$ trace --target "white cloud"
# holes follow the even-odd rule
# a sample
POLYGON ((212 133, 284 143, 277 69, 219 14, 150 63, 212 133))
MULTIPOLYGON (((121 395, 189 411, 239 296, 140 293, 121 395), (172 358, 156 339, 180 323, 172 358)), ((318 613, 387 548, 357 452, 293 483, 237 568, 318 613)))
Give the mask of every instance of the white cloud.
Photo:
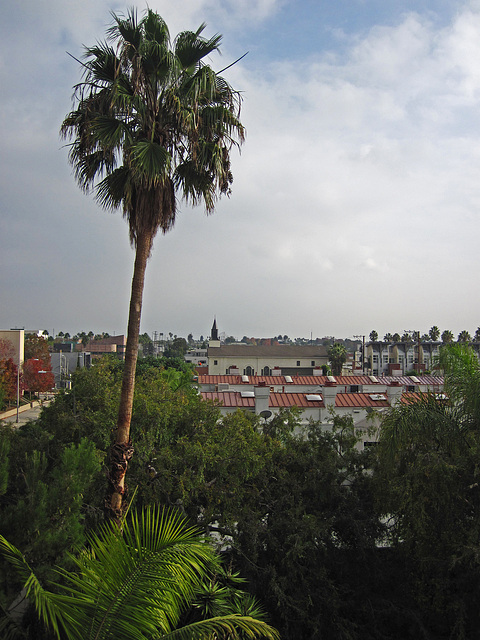
MULTIPOLYGON (((143 329, 207 334, 215 312, 226 333, 310 335, 359 333, 376 327, 379 333, 416 326, 425 331, 433 324, 474 331, 480 321, 480 306, 470 293, 479 284, 478 215, 480 202, 479 3, 466 4, 450 25, 439 28, 429 19, 410 12, 397 26, 377 26, 361 37, 344 38, 342 53, 330 52, 284 62, 241 63, 228 70, 228 79, 245 93, 243 116, 248 138, 241 156, 233 155, 234 182, 231 200, 223 199, 212 219, 183 207, 175 231, 158 239, 147 272, 143 329)), ((89 44, 102 36, 109 20, 106 6, 118 10, 119 4, 90 2, 79 4, 56 1, 43 16, 36 3, 17 3, 0 40, 0 79, 8 90, 2 98, 2 212, 10 233, 23 240, 21 256, 11 250, 12 242, 1 231, 1 254, 10 260, 10 275, 24 292, 41 273, 35 267, 46 253, 49 288, 24 324, 50 325, 56 315, 64 329, 124 330, 132 256, 122 220, 104 213, 75 187, 56 133, 69 106, 70 88, 78 78, 78 65, 63 52, 67 49, 78 56, 83 42, 89 44)), ((235 50, 233 34, 280 11, 283 3, 266 0, 221 3, 207 0, 176 3, 157 0, 149 5, 164 16, 173 33, 208 21, 209 34, 226 29, 225 42, 235 50)), ((11 315, 0 313, 0 326, 19 322, 16 293, 11 292, 11 315)))

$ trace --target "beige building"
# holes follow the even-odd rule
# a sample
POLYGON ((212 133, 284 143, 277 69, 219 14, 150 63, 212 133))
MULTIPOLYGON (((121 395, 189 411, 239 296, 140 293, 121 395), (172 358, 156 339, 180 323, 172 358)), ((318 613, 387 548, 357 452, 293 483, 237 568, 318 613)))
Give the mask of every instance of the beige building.
POLYGON ((12 349, 12 353, 7 357, 12 357, 14 362, 18 367, 18 364, 22 365, 24 360, 24 344, 25 332, 22 328, 18 330, 6 330, 0 331, 0 340, 4 340, 11 345, 12 349))
POLYGON ((248 345, 221 345, 219 341, 210 341, 207 352, 208 364, 208 374, 213 375, 217 374, 259 375, 263 376, 276 375, 312 375, 315 370, 321 370, 322 365, 326 365, 328 361, 327 349, 322 345, 309 345, 305 346, 285 345, 281 344, 260 346, 248 345))

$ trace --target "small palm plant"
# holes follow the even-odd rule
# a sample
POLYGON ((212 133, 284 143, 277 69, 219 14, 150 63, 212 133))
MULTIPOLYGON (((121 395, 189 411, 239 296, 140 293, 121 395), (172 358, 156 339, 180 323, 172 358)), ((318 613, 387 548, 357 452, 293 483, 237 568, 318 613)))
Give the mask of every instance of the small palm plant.
MULTIPOLYGON (((124 524, 122 533, 112 521, 103 526, 98 533, 89 535, 88 546, 77 556, 70 556, 76 570, 56 569, 60 581, 54 584, 55 592, 44 589, 21 552, 0 535, 0 552, 16 569, 23 580, 26 593, 33 602, 39 617, 57 639, 80 640, 134 640, 240 638, 263 638, 275 640, 279 637, 276 630, 248 613, 259 610, 254 604, 248 605, 247 612, 240 613, 238 607, 227 609, 225 596, 221 606, 203 610, 211 617, 189 616, 187 612, 204 596, 208 576, 221 572, 218 557, 205 539, 180 516, 173 512, 150 507, 131 516, 124 524)), ((232 602, 240 599, 233 597, 232 602)))

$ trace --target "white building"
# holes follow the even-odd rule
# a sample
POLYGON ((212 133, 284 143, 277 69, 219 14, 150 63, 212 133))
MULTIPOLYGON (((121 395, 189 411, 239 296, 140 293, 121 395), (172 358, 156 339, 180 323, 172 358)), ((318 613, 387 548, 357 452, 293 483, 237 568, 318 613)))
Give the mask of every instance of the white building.
POLYGON ((379 341, 366 343, 366 358, 369 373, 380 376, 387 375, 403 375, 408 372, 413 371, 427 371, 432 369, 436 358, 439 354, 439 350, 442 344, 441 342, 386 342, 379 341))

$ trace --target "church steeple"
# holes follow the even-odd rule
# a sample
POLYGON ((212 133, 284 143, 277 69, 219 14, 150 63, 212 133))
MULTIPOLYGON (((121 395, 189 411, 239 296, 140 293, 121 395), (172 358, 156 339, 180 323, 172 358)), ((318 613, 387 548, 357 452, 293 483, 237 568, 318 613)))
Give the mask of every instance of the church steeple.
POLYGON ((210 339, 208 345, 210 347, 220 347, 221 343, 218 335, 218 331, 216 322, 216 318, 214 317, 213 325, 212 326, 210 339))
POLYGON ((214 319, 211 332, 211 340, 218 341, 218 332, 216 322, 216 317, 214 317, 214 319))

